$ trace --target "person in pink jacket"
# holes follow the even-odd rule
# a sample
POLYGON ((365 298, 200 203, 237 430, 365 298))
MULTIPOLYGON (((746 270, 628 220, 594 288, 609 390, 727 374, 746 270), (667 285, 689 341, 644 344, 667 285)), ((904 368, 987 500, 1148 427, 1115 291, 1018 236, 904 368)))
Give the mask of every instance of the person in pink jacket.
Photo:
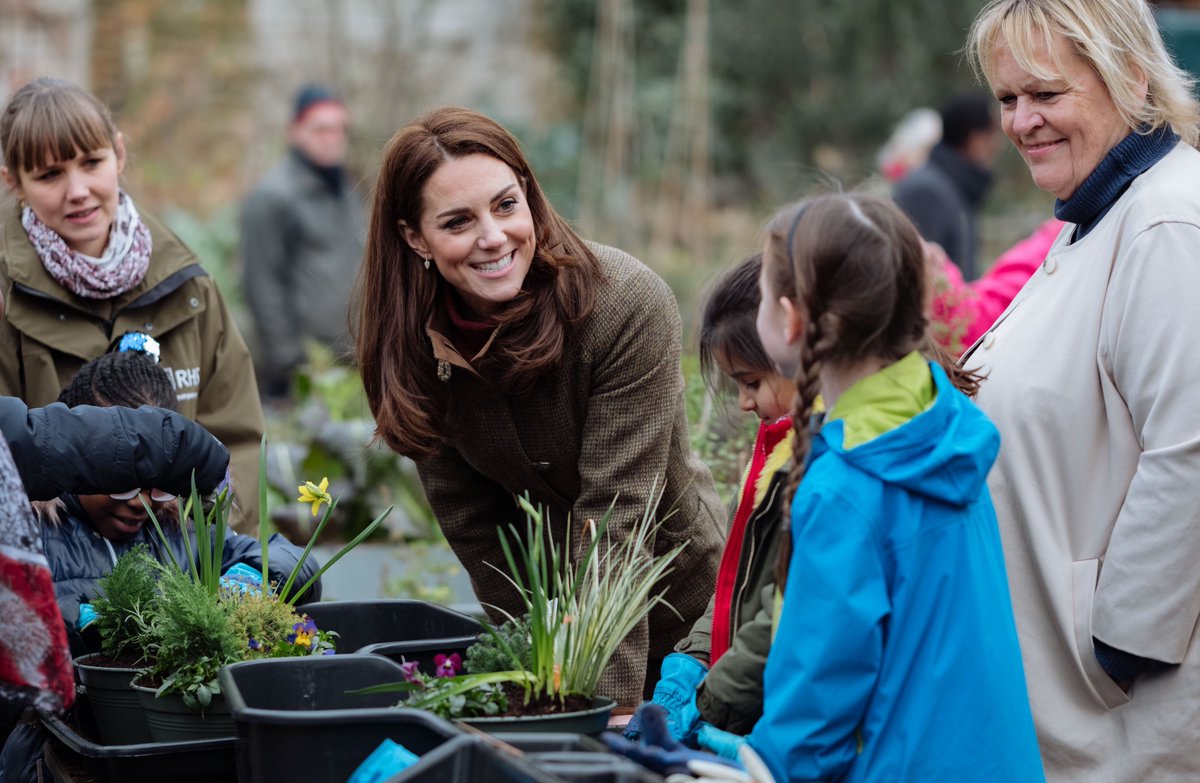
POLYGON ((1055 218, 1042 223, 1036 230, 1003 253, 989 270, 977 280, 966 283, 958 269, 939 245, 925 242, 932 291, 931 314, 931 335, 956 357, 980 338, 1002 313, 1044 259, 1065 223, 1055 218))

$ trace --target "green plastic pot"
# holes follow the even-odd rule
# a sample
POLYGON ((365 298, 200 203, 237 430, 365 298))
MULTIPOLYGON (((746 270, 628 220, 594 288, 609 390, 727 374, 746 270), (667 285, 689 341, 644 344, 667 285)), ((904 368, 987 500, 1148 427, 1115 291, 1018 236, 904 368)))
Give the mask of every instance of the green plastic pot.
POLYGON ((233 736, 235 732, 233 719, 228 705, 222 693, 215 695, 210 705, 202 710, 185 705, 181 694, 171 693, 156 697, 156 689, 143 686, 135 681, 131 686, 137 694, 145 714, 145 720, 153 740, 157 742, 170 742, 227 737, 233 736))
POLYGON ((598 696, 593 702, 593 706, 585 710, 557 714, 471 718, 462 719, 461 722, 491 734, 528 733, 565 733, 595 736, 606 730, 612 711, 616 704, 614 700, 598 696))
POLYGON ((138 694, 131 686, 132 679, 141 671, 134 668, 120 668, 97 665, 94 661, 102 655, 97 653, 79 657, 73 661, 81 682, 87 690, 90 705, 101 741, 106 745, 124 745, 150 742, 152 738, 138 694))

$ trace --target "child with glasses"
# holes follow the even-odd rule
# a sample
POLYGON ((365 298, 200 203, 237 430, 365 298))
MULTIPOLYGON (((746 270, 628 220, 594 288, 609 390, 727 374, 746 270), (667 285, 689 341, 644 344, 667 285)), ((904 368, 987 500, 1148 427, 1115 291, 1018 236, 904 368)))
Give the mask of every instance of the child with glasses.
MULTIPOLYGON (((174 495, 155 487, 135 487, 109 494, 63 496, 48 504, 36 504, 41 515, 43 546, 52 574, 56 596, 65 620, 73 656, 95 651, 98 640, 85 631, 89 617, 86 608, 81 619, 80 607, 96 596, 96 581, 108 574, 118 557, 140 543, 148 547, 150 553, 163 563, 172 561, 151 522, 143 501, 155 512, 176 562, 186 562, 187 554, 174 495)), ((147 405, 174 410, 176 395, 169 378, 149 346, 128 348, 129 340, 122 340, 116 350, 87 363, 61 393, 58 400, 73 408, 80 405, 137 407, 147 405)), ((261 545, 254 537, 227 532, 224 548, 222 573, 240 563, 256 571, 261 571, 261 545)), ((277 533, 268 542, 271 579, 282 581, 298 560, 301 550, 277 533)), ((319 566, 310 556, 299 578, 302 583, 312 576, 319 566)), ((300 602, 319 600, 321 589, 318 580, 300 602)), ((196 552, 194 532, 188 531, 192 552, 196 552)), ((114 437, 114 433, 96 432, 96 438, 114 437)))

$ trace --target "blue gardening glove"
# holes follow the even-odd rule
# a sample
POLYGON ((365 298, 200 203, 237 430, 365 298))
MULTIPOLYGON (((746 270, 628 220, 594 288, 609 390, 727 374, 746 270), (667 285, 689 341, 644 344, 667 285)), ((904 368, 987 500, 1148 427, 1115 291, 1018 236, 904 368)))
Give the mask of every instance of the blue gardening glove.
POLYGON ((81 603, 79 606, 79 614, 77 624, 77 630, 82 631, 86 629, 97 620, 98 614, 91 603, 81 603))
POLYGON ((740 748, 747 743, 746 737, 719 729, 710 723, 701 721, 698 730, 697 739, 699 747, 712 752, 724 759, 732 761, 740 761, 740 748))
MULTIPOLYGON (((683 653, 671 653, 664 658, 661 668, 661 676, 655 687, 651 702, 662 706, 666 712, 667 726, 673 739, 686 742, 693 738, 700 715, 696 702, 697 688, 704 679, 708 671, 707 667, 691 656, 683 653)), ((640 708, 627 725, 623 735, 628 739, 635 740, 643 733, 639 717, 642 713, 640 708)))
POLYGON ((243 563, 237 563, 228 569, 220 578, 219 582, 221 587, 239 591, 244 595, 261 593, 262 587, 262 572, 243 563))
POLYGON ((347 783, 380 783, 393 777, 418 761, 418 757, 406 748, 390 739, 384 739, 382 743, 364 760, 347 781, 347 783))
POLYGON ((688 748, 672 736, 668 727, 666 710, 660 705, 650 702, 639 707, 635 716, 640 719, 642 739, 638 744, 614 733, 606 732, 599 736, 610 750, 665 776, 676 774, 691 774, 697 770, 697 763, 701 770, 714 764, 740 770, 740 764, 721 759, 709 753, 688 748))

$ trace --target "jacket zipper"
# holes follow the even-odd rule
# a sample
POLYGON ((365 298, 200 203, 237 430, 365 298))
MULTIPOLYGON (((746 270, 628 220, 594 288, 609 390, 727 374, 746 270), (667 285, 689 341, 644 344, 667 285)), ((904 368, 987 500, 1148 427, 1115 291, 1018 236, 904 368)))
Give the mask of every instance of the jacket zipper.
MULTIPOLYGON (((733 617, 732 629, 740 628, 741 622, 740 612, 742 606, 744 593, 750 582, 750 569, 746 568, 743 577, 734 593, 732 609, 733 617)), ((747 532, 750 546, 749 555, 745 562, 749 563, 753 561, 758 537, 754 534, 759 523, 765 514, 760 510, 752 516, 747 525, 747 532)), ((772 478, 772 486, 760 507, 768 509, 773 508, 775 498, 780 488, 780 482, 772 478)), ((736 630, 731 630, 731 636, 736 635, 736 630)))

